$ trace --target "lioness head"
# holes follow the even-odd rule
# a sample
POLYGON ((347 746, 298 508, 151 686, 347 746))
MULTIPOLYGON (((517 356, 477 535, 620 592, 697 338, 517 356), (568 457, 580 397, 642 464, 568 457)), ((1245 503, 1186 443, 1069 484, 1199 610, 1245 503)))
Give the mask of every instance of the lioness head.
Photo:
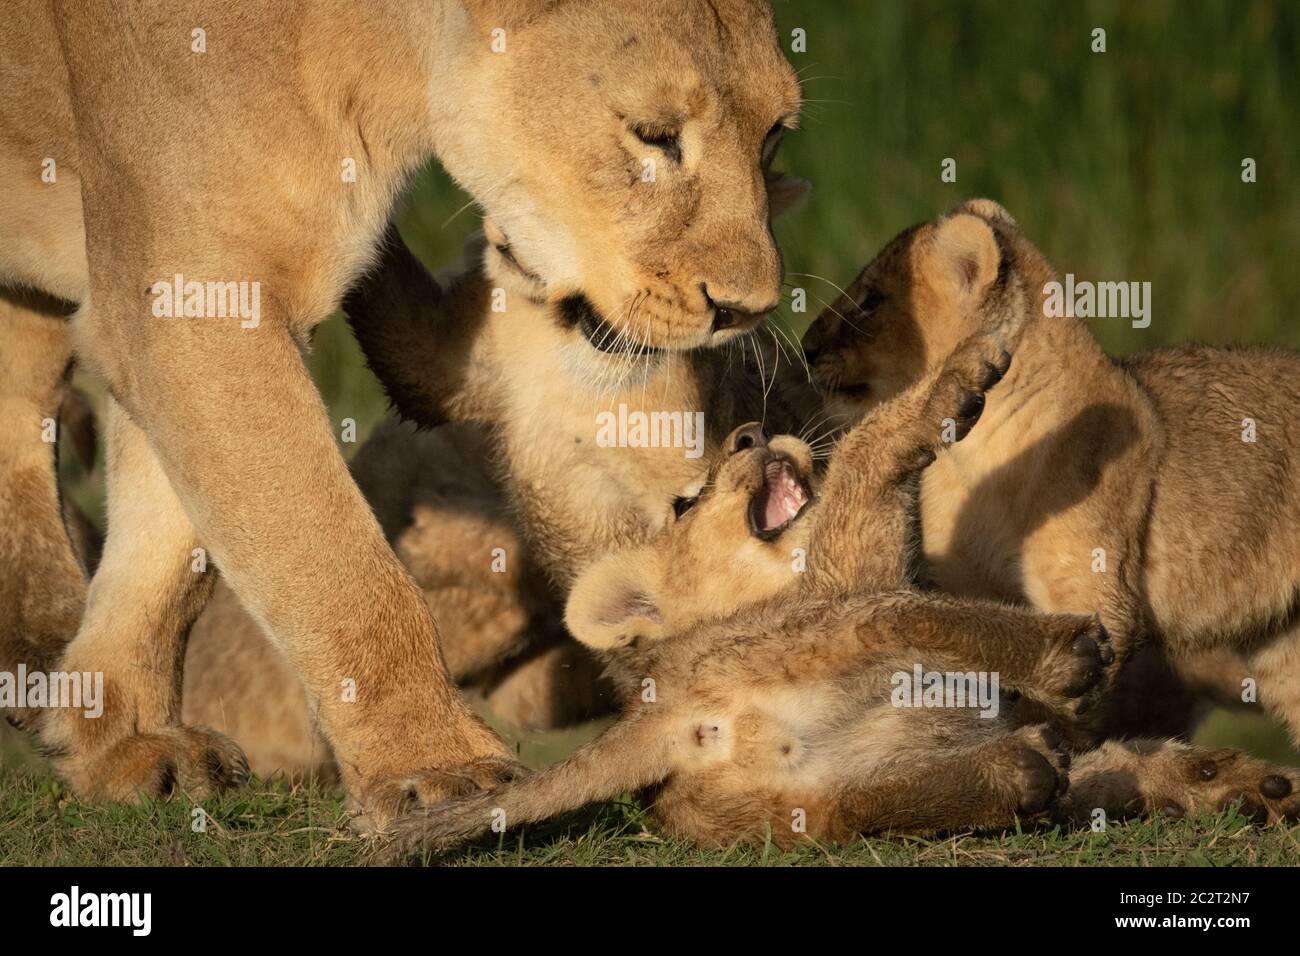
POLYGON ((772 202, 788 203, 798 189, 770 172, 783 133, 795 124, 801 103, 801 87, 780 49, 766 0, 679 0, 671 3, 640 0, 463 0, 473 34, 483 39, 471 54, 468 87, 450 92, 462 102, 437 148, 445 167, 474 195, 491 220, 494 242, 559 307, 560 316, 607 349, 687 349, 716 343, 748 330, 780 301, 783 264, 769 226, 772 202))
POLYGON ((728 615, 745 606, 765 600, 798 583, 798 549, 807 545, 807 516, 815 506, 811 448, 789 434, 769 439, 755 422, 732 431, 701 487, 675 502, 675 519, 644 547, 613 555, 593 565, 576 580, 566 607, 566 623, 576 638, 596 650, 611 650, 641 639, 654 640, 676 633, 698 621, 728 615))
POLYGON ((999 329, 1010 346, 1030 304, 1018 275, 1032 249, 1021 239, 1015 222, 1007 211, 991 200, 971 200, 935 221, 914 226, 899 234, 863 269, 841 297, 826 308, 805 334, 803 345, 810 367, 832 410, 848 422, 907 388, 952 352, 955 345, 977 331, 999 329))

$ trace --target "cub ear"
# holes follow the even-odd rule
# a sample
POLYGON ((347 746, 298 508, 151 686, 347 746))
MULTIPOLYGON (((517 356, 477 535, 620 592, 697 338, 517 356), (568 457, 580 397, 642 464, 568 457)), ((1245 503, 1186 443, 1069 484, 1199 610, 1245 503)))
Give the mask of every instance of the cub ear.
POLYGON ((940 221, 933 235, 928 258, 938 274, 963 295, 978 298, 997 277, 1001 261, 1001 255, 994 232, 983 218, 966 213, 958 213, 940 221))
POLYGON ((596 563, 579 576, 572 589, 566 605, 565 624, 576 639, 595 650, 604 650, 624 646, 636 638, 658 639, 664 632, 663 616, 658 595, 658 577, 655 567, 655 554, 649 549, 644 548, 609 556, 596 563))
POLYGON ((773 219, 802 207, 811 193, 812 185, 808 180, 779 173, 772 173, 765 177, 769 201, 769 216, 773 219))
POLYGON ((952 213, 968 213, 992 222, 1002 222, 1009 226, 1018 228, 1018 224, 1009 212, 1000 204, 993 200, 984 198, 978 198, 966 201, 956 208, 952 213))

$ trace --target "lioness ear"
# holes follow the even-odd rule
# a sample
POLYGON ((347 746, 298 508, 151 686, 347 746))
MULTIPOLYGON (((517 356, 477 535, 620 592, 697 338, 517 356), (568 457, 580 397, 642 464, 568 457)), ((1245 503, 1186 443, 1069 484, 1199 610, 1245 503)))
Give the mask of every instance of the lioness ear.
POLYGON ((962 294, 977 297, 996 279, 1001 261, 1000 251, 992 229, 982 218, 965 213, 959 213, 941 221, 933 234, 929 257, 937 272, 962 294))
POLYGON ((654 570, 654 553, 648 549, 639 550, 612 555, 594 564, 576 580, 566 605, 565 623, 575 638, 592 649, 605 650, 622 646, 639 637, 655 639, 663 635, 664 625, 662 613, 656 593, 658 577, 654 570))
POLYGON ((767 176, 766 180, 769 203, 769 216, 773 219, 802 206, 809 197, 812 187, 808 180, 779 173, 772 173, 767 176))

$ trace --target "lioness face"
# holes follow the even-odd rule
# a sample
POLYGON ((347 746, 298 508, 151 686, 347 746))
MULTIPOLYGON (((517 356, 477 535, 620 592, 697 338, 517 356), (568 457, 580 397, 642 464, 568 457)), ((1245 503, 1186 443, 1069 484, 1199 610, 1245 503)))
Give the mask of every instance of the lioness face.
POLYGON ((577 639, 599 650, 620 647, 639 639, 653 640, 679 632, 696 622, 729 615, 741 608, 771 598, 797 584, 808 539, 806 517, 815 505, 811 448, 792 435, 768 439, 755 422, 734 430, 699 491, 676 501, 674 520, 645 547, 601 561, 579 577, 570 595, 565 621, 577 639))
POLYGON ((750 329, 781 300, 782 262, 770 229, 769 168, 784 131, 795 123, 802 100, 796 76, 779 49, 769 9, 763 0, 686 0, 670 3, 635 0, 603 0, 599 3, 561 3, 506 30, 504 52, 479 55, 483 92, 473 92, 474 140, 451 144, 443 162, 479 199, 519 268, 535 278, 562 318, 606 351, 675 350, 715 344, 750 329))

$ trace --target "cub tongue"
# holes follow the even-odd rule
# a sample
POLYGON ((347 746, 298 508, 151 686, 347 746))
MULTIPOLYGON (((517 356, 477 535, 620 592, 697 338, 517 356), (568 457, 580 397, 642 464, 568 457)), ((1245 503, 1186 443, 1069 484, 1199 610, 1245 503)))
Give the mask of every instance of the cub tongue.
POLYGON ((796 516, 806 501, 806 497, 789 464, 783 461, 773 461, 766 466, 765 497, 763 512, 763 530, 768 531, 778 528, 796 516))

